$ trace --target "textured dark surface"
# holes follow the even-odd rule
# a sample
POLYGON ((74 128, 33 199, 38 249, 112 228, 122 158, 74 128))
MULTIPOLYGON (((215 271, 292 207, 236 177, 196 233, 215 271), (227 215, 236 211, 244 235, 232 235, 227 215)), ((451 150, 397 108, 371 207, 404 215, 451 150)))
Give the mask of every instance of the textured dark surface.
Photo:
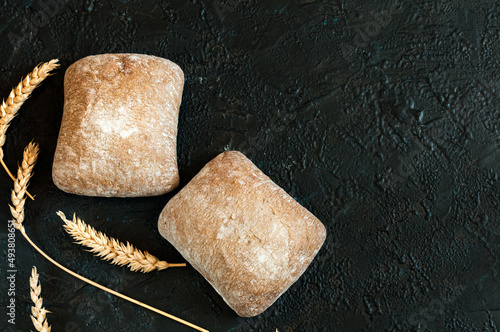
MULTIPOLYGON (((499 93, 500 11, 496 0, 391 0, 318 2, 313 0, 271 1, 220 0, 216 1, 20 1, 1 1, 0 95, 6 98, 11 88, 39 62, 59 57, 63 67, 38 88, 9 129, 5 151, 7 164, 14 170, 25 146, 32 138, 41 144, 42 153, 29 191, 37 195, 36 202, 27 201, 27 231, 38 245, 62 264, 101 283, 213 331, 328 331, 371 330, 496 331, 500 322, 499 256, 500 252, 499 195, 500 130, 499 93), (183 259, 157 232, 156 221, 161 210, 171 196, 131 199, 108 199, 74 196, 59 191, 51 181, 51 165, 62 113, 64 69, 83 56, 108 52, 134 52, 163 56, 179 64, 187 76, 180 117, 178 143, 181 186, 186 184, 210 159, 226 149, 239 150, 323 222, 328 232, 326 243, 306 273, 266 313, 251 319, 239 319, 200 275, 190 268, 169 270, 143 275, 100 261, 71 242, 54 212, 77 213, 82 219, 110 235, 128 241, 172 263, 183 259)), ((28 277, 34 263, 41 274, 42 292, 54 331, 190 331, 183 326, 82 283, 54 267, 35 252, 18 233, 17 244, 17 317, 14 331, 30 330, 28 277)), ((0 172, 1 263, 0 327, 6 330, 6 226, 11 183, 6 174, 0 172)))

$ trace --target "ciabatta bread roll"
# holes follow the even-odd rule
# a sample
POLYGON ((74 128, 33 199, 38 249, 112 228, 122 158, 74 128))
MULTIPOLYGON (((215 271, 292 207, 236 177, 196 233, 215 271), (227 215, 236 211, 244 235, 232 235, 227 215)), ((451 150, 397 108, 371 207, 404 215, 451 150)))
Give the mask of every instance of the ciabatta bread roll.
POLYGON ((313 215, 298 203, 261 171, 247 158, 239 152, 229 151, 221 154, 211 161, 175 196, 170 200, 161 213, 158 224, 160 234, 172 244, 196 270, 200 272, 238 315, 248 317, 258 315, 266 309, 302 275, 317 253, 325 240, 326 230, 322 223, 313 215))
POLYGON ((135 54, 102 54, 84 58, 71 65, 66 72, 64 82, 64 92, 65 96, 63 117, 53 164, 53 180, 57 187, 69 193, 92 196, 112 196, 129 197, 159 195, 172 190, 180 183, 177 165, 176 143, 179 106, 181 102, 184 80, 183 72, 179 66, 169 60, 154 56, 135 54))

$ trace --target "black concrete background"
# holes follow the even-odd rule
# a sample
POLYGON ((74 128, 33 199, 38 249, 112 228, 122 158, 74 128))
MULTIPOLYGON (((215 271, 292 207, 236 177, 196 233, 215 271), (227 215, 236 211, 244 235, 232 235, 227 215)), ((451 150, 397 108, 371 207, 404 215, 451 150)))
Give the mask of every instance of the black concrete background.
MULTIPOLYGON (((58 57, 63 66, 34 93, 10 127, 5 148, 6 162, 13 171, 22 156, 22 149, 32 138, 41 144, 41 155, 29 190, 38 197, 26 204, 26 231, 40 247, 59 262, 84 276, 213 331, 382 331, 497 331, 500 319, 499 257, 500 253, 499 196, 500 131, 499 100, 500 11, 496 0, 351 0, 323 2, 314 0, 116 1, 20 0, 0 2, 0 96, 6 97, 12 87, 38 63, 58 57), (62 113, 64 71, 71 63, 87 55, 113 52, 133 52, 157 55, 173 60, 185 70, 186 82, 180 116, 178 143, 181 188, 212 158, 228 148, 241 151, 325 224, 328 232, 326 243, 306 273, 266 313, 252 319, 240 319, 192 267, 140 275, 99 260, 71 242, 55 212, 73 213, 109 235, 134 244, 172 263, 183 259, 158 233, 156 223, 160 211, 174 193, 158 197, 130 199, 109 199, 74 196, 59 191, 51 181, 51 165, 62 113)), ((1 256, 1 330, 26 331, 33 328, 29 318, 29 276, 32 265, 38 266, 44 300, 54 331, 190 331, 186 327, 87 285, 57 269, 34 251, 18 233, 17 242, 17 317, 15 327, 6 325, 6 250, 9 195, 12 185, 6 174, 0 173, 1 256)))

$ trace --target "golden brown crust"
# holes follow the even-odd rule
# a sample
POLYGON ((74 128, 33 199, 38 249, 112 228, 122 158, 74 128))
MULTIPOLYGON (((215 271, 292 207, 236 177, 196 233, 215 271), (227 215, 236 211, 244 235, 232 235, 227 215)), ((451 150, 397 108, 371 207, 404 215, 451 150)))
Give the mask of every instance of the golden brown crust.
POLYGON ((53 164, 53 179, 56 186, 69 193, 93 196, 116 196, 127 197, 160 195, 172 190, 179 184, 176 149, 177 123, 184 81, 184 75, 179 66, 169 60, 153 56, 136 54, 103 54, 84 58, 71 65, 67 70, 65 76, 65 95, 64 112, 53 164))
POLYGON ((224 299, 240 316, 247 317, 258 315, 267 308, 300 277, 320 249, 326 237, 326 231, 321 222, 272 181, 241 153, 234 151, 229 151, 221 154, 211 161, 175 196, 170 200, 161 213, 158 224, 161 235, 174 245, 190 264, 204 276, 224 299))

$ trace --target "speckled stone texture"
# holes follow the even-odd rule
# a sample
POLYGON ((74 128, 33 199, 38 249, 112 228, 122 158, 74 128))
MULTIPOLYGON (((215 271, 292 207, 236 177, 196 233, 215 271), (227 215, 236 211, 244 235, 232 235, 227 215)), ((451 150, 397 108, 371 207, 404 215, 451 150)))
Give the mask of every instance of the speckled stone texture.
POLYGON ((159 217, 158 226, 160 234, 168 240, 198 272, 202 274, 235 312, 244 317, 252 317, 262 313, 300 277, 317 254, 326 237, 325 227, 316 217, 299 204, 252 163, 247 157, 236 151, 229 151, 221 154, 208 163, 165 207, 159 217))
POLYGON ((55 185, 60 189, 73 194, 108 197, 129 197, 148 196, 165 194, 179 185, 176 144, 178 116, 184 82, 184 76, 180 67, 171 61, 159 57, 140 54, 101 54, 83 58, 71 65, 65 73, 64 88, 64 112, 54 159, 52 176, 55 185))
MULTIPOLYGON (((227 0, 80 0, 70 1, 18 0, 1 2, 0 19, 0 97, 7 97, 12 87, 38 63, 59 56, 62 67, 36 90, 9 128, 5 147, 6 163, 14 171, 22 155, 22 149, 32 138, 41 144, 41 155, 29 188, 36 201, 26 201, 26 230, 37 244, 64 265, 107 286, 213 331, 281 331, 495 331, 500 329, 500 178, 500 62, 500 2, 496 0, 346 0, 340 1, 294 0, 243 1, 227 0), (198 173, 206 163, 225 150, 240 150, 277 184, 322 221, 328 231, 325 243, 305 273, 263 314, 247 319, 238 316, 199 273, 189 266, 142 275, 100 261, 78 246, 64 233, 55 211, 74 213, 93 226, 168 261, 179 262, 184 258, 158 233, 157 220, 166 203, 198 173), (165 195, 145 198, 100 198, 65 194, 52 183, 51 170, 63 108, 63 76, 69 65, 88 55, 104 53, 142 53, 170 59, 184 69, 185 83, 178 128, 179 188, 165 195)), ((16 247, 18 321, 14 331, 32 331, 28 282, 32 265, 37 266, 53 331, 76 332, 115 331, 193 331, 172 321, 83 284, 47 263, 18 235, 16 247)), ((0 172, 0 220, 9 218, 8 198, 12 185, 5 174, 0 172)), ((5 278, 7 223, 0 222, 0 278, 5 278)), ((6 290, 0 281, 0 330, 5 329, 6 290)))

